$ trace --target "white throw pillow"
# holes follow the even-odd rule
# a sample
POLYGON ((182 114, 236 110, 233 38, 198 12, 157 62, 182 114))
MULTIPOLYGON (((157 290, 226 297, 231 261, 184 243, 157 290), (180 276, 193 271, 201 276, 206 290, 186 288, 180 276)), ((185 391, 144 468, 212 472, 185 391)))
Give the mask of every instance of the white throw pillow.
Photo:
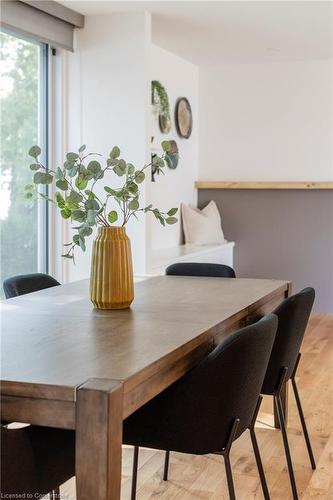
POLYGON ((215 201, 210 201, 207 206, 202 209, 194 209, 185 204, 181 204, 183 226, 186 244, 203 245, 209 245, 220 244, 225 241, 221 223, 221 217, 215 201))

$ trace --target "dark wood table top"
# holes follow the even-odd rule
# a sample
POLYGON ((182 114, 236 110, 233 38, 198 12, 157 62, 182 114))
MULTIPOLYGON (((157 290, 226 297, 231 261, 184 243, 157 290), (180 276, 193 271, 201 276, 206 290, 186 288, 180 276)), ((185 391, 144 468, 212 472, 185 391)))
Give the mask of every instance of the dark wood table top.
POLYGON ((7 394, 20 395, 42 394, 41 396, 73 401, 75 397, 75 388, 87 380, 97 378, 126 381, 134 377, 139 378, 142 372, 146 379, 158 364, 177 354, 178 350, 193 349, 203 336, 211 335, 226 322, 247 314, 261 304, 288 289, 288 282, 275 280, 205 278, 162 276, 149 279, 136 284, 135 299, 130 309, 118 311, 101 311, 94 309, 89 299, 88 281, 75 282, 5 301, 1 303, 2 354, 1 375, 3 391, 7 394))

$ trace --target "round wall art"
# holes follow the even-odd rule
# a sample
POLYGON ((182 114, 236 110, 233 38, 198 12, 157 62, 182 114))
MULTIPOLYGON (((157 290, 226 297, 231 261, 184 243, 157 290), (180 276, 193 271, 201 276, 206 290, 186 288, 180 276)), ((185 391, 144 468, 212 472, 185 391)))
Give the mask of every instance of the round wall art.
POLYGON ((175 114, 175 120, 177 131, 180 137, 189 138, 191 134, 192 130, 193 121, 192 116, 192 112, 190 104, 188 100, 184 97, 178 99, 176 103, 175 114))

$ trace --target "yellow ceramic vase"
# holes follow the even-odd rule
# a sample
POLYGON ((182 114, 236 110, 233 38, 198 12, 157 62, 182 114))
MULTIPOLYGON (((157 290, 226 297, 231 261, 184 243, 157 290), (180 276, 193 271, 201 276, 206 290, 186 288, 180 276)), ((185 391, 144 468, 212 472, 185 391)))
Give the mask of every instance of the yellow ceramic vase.
POLYGON ((90 284, 90 294, 91 300, 95 307, 99 309, 124 309, 129 307, 134 298, 134 291, 132 261, 130 240, 127 235, 124 227, 100 227, 98 231, 98 235, 93 243, 91 273, 90 284))

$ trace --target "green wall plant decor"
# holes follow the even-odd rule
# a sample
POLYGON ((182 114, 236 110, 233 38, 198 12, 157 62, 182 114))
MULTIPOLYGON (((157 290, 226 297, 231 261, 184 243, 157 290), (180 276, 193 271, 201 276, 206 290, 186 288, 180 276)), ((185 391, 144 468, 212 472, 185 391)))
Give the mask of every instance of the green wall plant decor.
POLYGON ((152 98, 152 103, 156 108, 158 112, 159 116, 159 122, 160 128, 162 133, 169 133, 171 128, 170 109, 168 95, 164 86, 157 80, 152 80, 151 84, 152 98))

